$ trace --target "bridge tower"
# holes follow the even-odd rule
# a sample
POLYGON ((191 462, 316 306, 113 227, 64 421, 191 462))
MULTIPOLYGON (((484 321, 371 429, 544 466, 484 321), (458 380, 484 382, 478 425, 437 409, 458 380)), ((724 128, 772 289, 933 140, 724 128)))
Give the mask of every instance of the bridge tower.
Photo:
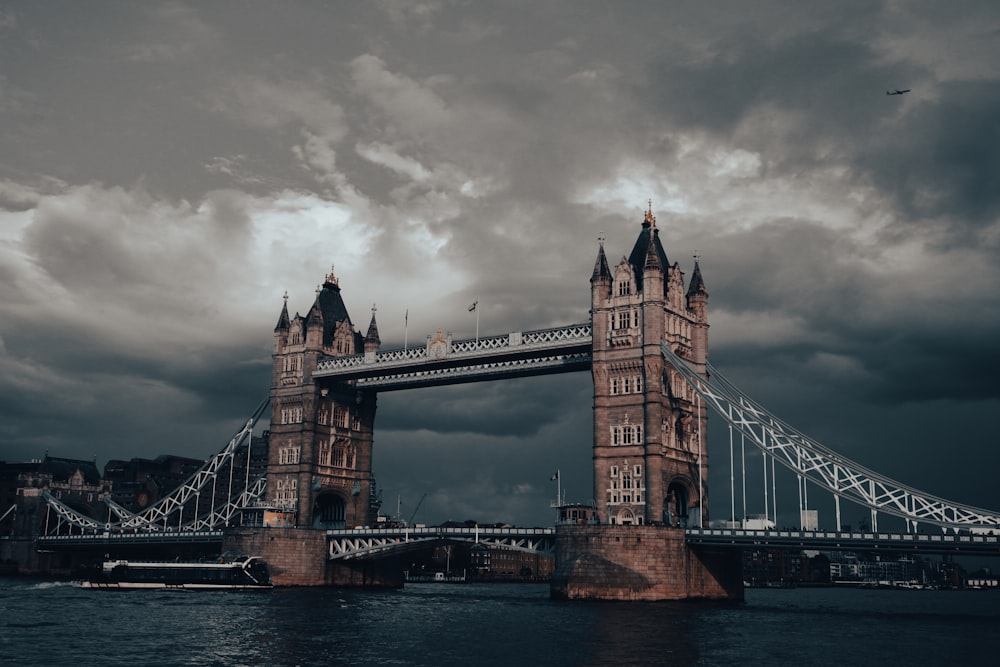
POLYGON ((274 333, 270 439, 267 479, 267 499, 271 506, 284 508, 294 526, 324 529, 349 527, 373 522, 378 508, 371 468, 376 392, 357 391, 351 382, 333 383, 314 380, 312 374, 320 358, 366 353, 373 355, 380 345, 374 306, 367 336, 354 328, 341 295, 339 282, 331 268, 306 315, 289 318, 286 296, 274 333))
POLYGON ((679 263, 669 264, 650 205, 630 254, 610 268, 602 240, 591 280, 592 298, 594 409, 594 497, 601 524, 664 524, 676 526, 707 524, 707 412, 687 383, 663 360, 660 344, 665 342, 704 376, 708 342, 707 294, 697 258, 687 291, 679 263))

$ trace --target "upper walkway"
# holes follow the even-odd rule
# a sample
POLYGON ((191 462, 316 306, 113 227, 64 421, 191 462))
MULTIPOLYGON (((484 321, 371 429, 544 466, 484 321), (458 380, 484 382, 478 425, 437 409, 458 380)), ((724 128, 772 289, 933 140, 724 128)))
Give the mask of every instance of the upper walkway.
POLYGON ((429 338, 426 346, 321 359, 311 376, 337 381, 355 380, 357 388, 387 391, 515 377, 531 376, 589 370, 592 357, 592 329, 589 323, 454 341, 448 335, 429 338))

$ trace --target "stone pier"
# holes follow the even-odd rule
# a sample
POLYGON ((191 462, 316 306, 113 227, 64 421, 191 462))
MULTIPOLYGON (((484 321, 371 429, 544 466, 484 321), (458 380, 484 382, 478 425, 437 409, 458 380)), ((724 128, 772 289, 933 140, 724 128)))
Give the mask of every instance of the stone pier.
POLYGON ((743 599, 742 561, 739 550, 690 548, 686 543, 683 529, 663 526, 567 525, 556 528, 556 563, 551 582, 551 597, 563 599, 640 600, 646 601, 694 599, 739 601, 743 599))
POLYGON ((273 584, 277 586, 335 586, 369 588, 401 588, 404 581, 402 564, 398 557, 349 561, 330 561, 327 557, 326 531, 300 528, 268 528, 264 529, 237 529, 226 533, 223 547, 224 551, 233 551, 261 557, 268 563, 273 584))

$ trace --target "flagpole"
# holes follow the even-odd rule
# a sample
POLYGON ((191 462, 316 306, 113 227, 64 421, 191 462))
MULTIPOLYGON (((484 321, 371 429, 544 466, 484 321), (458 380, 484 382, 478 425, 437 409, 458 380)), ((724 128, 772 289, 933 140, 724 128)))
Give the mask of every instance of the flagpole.
POLYGON ((406 309, 404 317, 404 351, 408 350, 407 349, 407 344, 408 322, 408 309, 406 309))
POLYGON ((478 347, 479 333, 479 309, 478 307, 479 299, 477 296, 476 301, 476 341, 478 347))

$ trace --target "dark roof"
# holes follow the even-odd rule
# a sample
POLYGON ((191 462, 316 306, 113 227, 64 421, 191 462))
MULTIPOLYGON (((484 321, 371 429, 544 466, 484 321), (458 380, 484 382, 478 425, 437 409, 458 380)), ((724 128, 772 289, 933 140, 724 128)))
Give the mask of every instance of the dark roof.
POLYGON ((611 279, 611 274, 604 250, 604 246, 602 241, 591 279, 591 282, 604 278, 611 279))
POLYGON ((373 312, 367 334, 364 339, 366 343, 373 342, 377 345, 380 344, 380 340, 375 317, 375 313, 373 312))
POLYGON ((51 474, 53 480, 65 482, 78 470, 82 473, 87 484, 96 485, 101 482, 101 474, 93 461, 71 459, 47 456, 39 466, 39 471, 51 474))
POLYGON ((651 214, 647 214, 642 224, 642 228, 628 259, 635 273, 637 290, 642 291, 643 275, 649 259, 653 259, 659 262, 659 267, 663 272, 665 282, 667 269, 670 265, 658 235, 658 230, 655 226, 651 214), (648 258, 651 253, 654 258, 648 258))
POLYGON ((287 331, 290 327, 290 320, 287 308, 287 299, 286 299, 274 331, 287 331))
POLYGON ((323 330, 323 346, 332 345, 333 337, 337 323, 344 321, 351 325, 350 318, 340 292, 339 286, 335 283, 327 280, 318 294, 306 318, 309 325, 316 325, 322 322, 323 330))
POLYGON ((688 297, 698 294, 708 296, 704 281, 703 280, 698 261, 696 259, 693 273, 687 295, 688 297))

